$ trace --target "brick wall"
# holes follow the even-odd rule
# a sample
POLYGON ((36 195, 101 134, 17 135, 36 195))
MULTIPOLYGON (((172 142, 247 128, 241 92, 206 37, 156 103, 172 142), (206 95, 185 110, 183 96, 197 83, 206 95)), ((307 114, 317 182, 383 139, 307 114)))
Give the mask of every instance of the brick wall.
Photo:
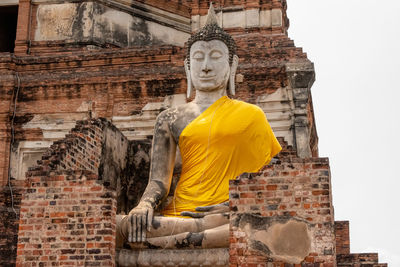
POLYGON ((115 222, 116 208, 115 191, 98 183, 98 176, 88 171, 57 171, 42 175, 36 171, 31 171, 28 178, 25 194, 21 204, 21 212, 18 239, 17 266, 57 266, 62 265, 83 266, 114 266, 115 256, 115 222))
POLYGON ((104 119, 98 119, 79 122, 64 139, 54 143, 38 162, 38 166, 33 167, 28 171, 21 204, 18 239, 17 266, 55 265, 92 266, 115 266, 115 219, 117 208, 117 179, 125 173, 127 156, 128 142, 117 129, 104 119))
POLYGON ((267 266, 268 261, 273 266, 283 266, 285 261, 274 256, 274 252, 267 249, 263 252, 251 244, 251 237, 245 226, 240 223, 243 217, 250 214, 253 218, 267 225, 271 225, 292 220, 296 220, 307 225, 311 239, 311 247, 309 253, 302 262, 302 266, 334 266, 336 261, 333 221, 333 210, 331 198, 330 175, 328 158, 317 158, 301 159, 294 157, 293 152, 285 148, 277 162, 266 167, 258 173, 242 176, 239 180, 231 181, 230 186, 230 204, 232 213, 231 222, 231 230, 230 261, 231 266, 267 266))

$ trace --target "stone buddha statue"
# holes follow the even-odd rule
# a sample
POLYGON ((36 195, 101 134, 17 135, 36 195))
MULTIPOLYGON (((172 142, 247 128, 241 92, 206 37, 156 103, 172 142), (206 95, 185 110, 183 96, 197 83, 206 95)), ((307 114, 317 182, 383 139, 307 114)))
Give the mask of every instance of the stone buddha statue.
POLYGON ((262 110, 257 106, 228 98, 227 93, 228 88, 231 95, 235 95, 235 75, 239 60, 236 54, 236 46, 233 38, 218 26, 214 11, 211 4, 205 26, 199 31, 191 36, 187 43, 187 56, 184 63, 187 76, 187 93, 188 99, 194 90, 196 94, 193 101, 161 112, 156 121, 153 139, 149 182, 138 205, 126 215, 117 215, 117 248, 125 243, 134 248, 174 248, 188 247, 211 248, 229 246, 229 181, 246 172, 256 172, 271 160, 281 149, 262 110), (177 149, 179 149, 182 157, 182 171, 170 204, 163 208, 160 215, 154 216, 155 210, 167 196, 170 190, 177 149))

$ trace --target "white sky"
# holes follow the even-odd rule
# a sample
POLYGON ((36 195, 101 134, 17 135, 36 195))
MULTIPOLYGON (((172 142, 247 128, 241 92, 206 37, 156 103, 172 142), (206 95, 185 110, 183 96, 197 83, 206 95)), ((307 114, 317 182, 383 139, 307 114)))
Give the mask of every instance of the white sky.
POLYGON ((350 220, 350 248, 352 253, 369 252, 379 252, 380 262, 386 262, 391 267, 400 267, 400 125, 400 0, 288 0, 288 16, 290 20, 289 37, 308 54, 308 58, 315 64, 316 78, 312 91, 319 141, 320 157, 329 157, 332 176, 333 198, 336 220, 350 220))

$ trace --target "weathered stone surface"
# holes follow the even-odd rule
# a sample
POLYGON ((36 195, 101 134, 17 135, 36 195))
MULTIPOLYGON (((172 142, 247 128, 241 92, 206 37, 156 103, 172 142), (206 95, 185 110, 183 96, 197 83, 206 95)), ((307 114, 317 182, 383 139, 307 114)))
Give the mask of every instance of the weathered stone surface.
POLYGON ((244 216, 240 217, 238 224, 239 224, 239 229, 245 232, 249 242, 249 247, 255 250, 259 250, 264 254, 274 259, 289 263, 296 264, 301 263, 306 256, 311 252, 311 234, 309 230, 309 224, 305 221, 301 221, 283 217, 262 217, 254 215, 244 216))
POLYGON ((287 73, 289 82, 292 92, 294 107, 294 127, 295 141, 298 157, 305 158, 318 155, 317 145, 318 139, 315 126, 313 112, 311 102, 311 93, 310 89, 315 80, 315 74, 313 64, 309 62, 301 62, 297 63, 287 63, 285 66, 287 73))
MULTIPOLYGON (((219 25, 224 27, 224 29, 239 28, 256 28, 263 27, 267 28, 276 27, 283 27, 283 22, 282 13, 281 9, 264 10, 258 9, 242 9, 222 9, 222 11, 217 14, 217 18, 219 25)), ((193 15, 192 18, 192 31, 196 31, 203 27, 206 21, 206 15, 201 16, 199 15, 193 15)))
MULTIPOLYGON (((145 45, 168 44, 182 46, 189 36, 185 27, 184 21, 189 25, 185 18, 179 18, 179 16, 171 14, 170 23, 177 24, 176 28, 170 27, 164 25, 168 19, 164 17, 161 21, 153 17, 149 18, 143 18, 142 12, 131 7, 122 5, 123 9, 117 9, 103 5, 102 1, 84 2, 78 3, 55 3, 46 4, 41 2, 37 8, 37 25, 34 41, 45 41, 72 40, 75 42, 90 42, 100 44, 111 44, 120 47, 142 46, 145 45), (171 19, 179 20, 175 22, 171 19)), ((148 10, 149 17, 154 8, 148 10)))

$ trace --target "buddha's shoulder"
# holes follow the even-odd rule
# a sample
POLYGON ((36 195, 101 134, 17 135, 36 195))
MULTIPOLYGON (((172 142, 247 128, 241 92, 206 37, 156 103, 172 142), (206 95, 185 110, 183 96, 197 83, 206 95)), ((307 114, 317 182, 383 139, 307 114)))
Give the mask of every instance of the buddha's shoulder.
POLYGON ((193 101, 191 102, 186 103, 176 106, 175 109, 178 114, 183 114, 181 115, 188 113, 197 113, 199 112, 199 108, 197 104, 196 105, 193 101))
POLYGON ((186 117, 195 115, 198 111, 198 106, 191 102, 183 104, 182 104, 178 106, 168 108, 160 113, 158 116, 158 120, 162 120, 175 121, 181 119, 182 117, 186 117))

